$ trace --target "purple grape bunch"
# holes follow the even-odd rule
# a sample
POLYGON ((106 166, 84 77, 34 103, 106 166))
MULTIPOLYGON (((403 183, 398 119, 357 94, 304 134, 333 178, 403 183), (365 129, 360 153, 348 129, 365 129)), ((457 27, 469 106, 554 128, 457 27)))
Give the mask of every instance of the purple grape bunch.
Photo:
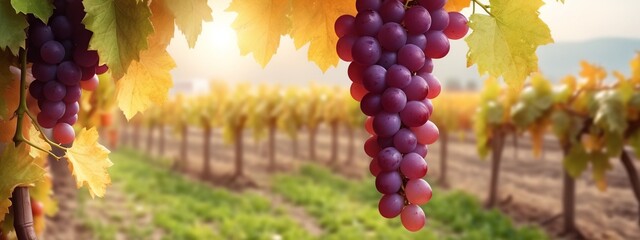
POLYGON ((428 165, 425 159, 427 152, 427 145, 434 143, 439 137, 438 128, 429 119, 434 110, 431 100, 440 94, 441 88, 439 80, 432 74, 434 66, 432 59, 444 58, 450 50, 450 39, 459 39, 465 36, 468 30, 467 20, 465 16, 457 12, 447 12, 444 8, 447 0, 356 0, 357 16, 346 15, 340 16, 335 23, 335 32, 339 38, 336 48, 338 56, 343 60, 349 62, 348 75, 352 81, 351 92, 355 100, 360 101, 361 111, 368 116, 365 127, 372 136, 364 142, 364 149, 367 155, 371 157, 370 172, 374 176, 376 189, 382 194, 378 207, 380 214, 386 218, 394 218, 400 216, 403 226, 410 231, 417 231, 423 228, 426 222, 425 212, 418 206, 428 203, 432 196, 432 189, 428 182, 423 179, 428 171, 428 165))
POLYGON ((61 144, 71 144, 75 138, 75 133, 72 127, 78 120, 79 105, 82 89, 92 91, 98 86, 98 74, 104 74, 109 68, 105 65, 99 66, 99 57, 97 51, 87 50, 92 34, 81 22, 85 15, 83 4, 81 0, 54 0, 55 11, 46 24, 32 15, 28 16, 29 25, 27 43, 27 59, 32 65, 31 71, 35 79, 29 86, 29 94, 37 100, 40 111, 37 116, 37 121, 40 126, 46 129, 51 129, 53 140, 61 144))

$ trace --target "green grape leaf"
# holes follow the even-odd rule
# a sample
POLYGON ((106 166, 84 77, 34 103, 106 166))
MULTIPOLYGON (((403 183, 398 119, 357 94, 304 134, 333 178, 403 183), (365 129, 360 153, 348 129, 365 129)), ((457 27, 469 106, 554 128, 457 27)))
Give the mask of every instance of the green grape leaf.
POLYGON ((207 0, 189 0, 175 1, 170 0, 164 1, 175 17, 175 22, 179 30, 183 32, 187 40, 189 47, 191 48, 195 47, 198 37, 202 30, 202 21, 209 22, 213 20, 212 15, 212 11, 207 2, 207 0))
POLYGON ((573 178, 577 178, 586 168, 589 160, 589 156, 582 145, 578 144, 574 144, 567 155, 565 156, 563 161, 563 165, 566 170, 573 178))
POLYGON ((595 124, 613 133, 621 134, 625 131, 627 127, 626 116, 626 112, 624 104, 622 97, 618 91, 607 91, 603 92, 599 92, 595 97, 596 106, 597 108, 594 119, 595 124))
POLYGON ((97 50, 100 56, 100 64, 107 64, 114 78, 119 79, 123 77, 132 61, 140 59, 140 52, 148 48, 147 38, 153 31, 153 27, 150 20, 151 12, 148 5, 144 2, 137 3, 130 0, 84 0, 84 4, 87 14, 83 21, 89 31, 94 32, 90 42, 90 49, 97 50))
POLYGON ((7 48, 14 54, 12 55, 18 55, 19 48, 24 48, 25 46, 26 33, 25 30, 28 26, 25 15, 15 12, 9 1, 0 1, 0 50, 7 48))
POLYGON ((2 180, 0 183, 0 223, 4 218, 6 213, 8 213, 8 209, 12 204, 10 200, 11 195, 14 188, 20 186, 27 186, 32 185, 41 180, 45 177, 45 170, 33 162, 36 160, 29 156, 28 144, 21 144, 17 147, 13 144, 7 144, 4 148, 0 155, 0 176, 2 180))
POLYGON ((611 157, 616 157, 620 156, 621 152, 622 152, 624 143, 623 142, 623 134, 619 133, 609 132, 605 132, 604 137, 604 141, 606 148, 606 154, 611 157))
POLYGON ((491 76, 496 77, 502 76, 507 84, 516 88, 520 88, 523 82, 529 74, 538 70, 538 59, 536 55, 536 50, 538 46, 553 42, 548 26, 540 19, 538 10, 543 4, 543 0, 490 0, 491 15, 474 14, 470 17, 469 26, 473 31, 465 40, 469 47, 467 66, 477 64, 479 73, 483 74, 487 73, 491 76))
POLYGON ((11 4, 17 13, 32 14, 41 20, 46 23, 53 13, 53 5, 51 1, 47 0, 11 0, 11 4))

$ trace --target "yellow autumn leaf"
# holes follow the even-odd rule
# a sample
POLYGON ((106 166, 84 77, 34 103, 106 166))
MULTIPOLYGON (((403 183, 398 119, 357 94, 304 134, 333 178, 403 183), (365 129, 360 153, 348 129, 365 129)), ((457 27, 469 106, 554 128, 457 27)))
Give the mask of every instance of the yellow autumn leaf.
POLYGON ((538 10, 543 4, 542 0, 490 0, 490 6, 491 16, 482 14, 473 14, 470 18, 469 26, 474 31, 465 39, 469 47, 467 66, 471 66, 477 63, 480 74, 487 73, 491 76, 496 77, 502 76, 507 84, 514 88, 520 88, 528 75, 538 70, 538 61, 536 50, 538 46, 553 42, 548 26, 540 19, 538 10))
POLYGON ((445 5, 444 7, 446 11, 451 12, 460 12, 461 10, 470 6, 471 0, 448 0, 445 5))
POLYGON ((29 155, 29 151, 26 144, 21 144, 17 147, 13 144, 7 144, 0 155, 0 183, 0 223, 4 219, 12 203, 9 199, 10 198, 14 188, 20 186, 30 186, 43 179, 45 175, 45 170, 34 163, 34 159, 29 155))
MULTIPOLYGON (((183 32, 187 40, 189 47, 191 48, 195 47, 196 41, 202 30, 202 21, 208 22, 213 20, 211 15, 212 11, 208 5, 206 0, 182 0, 180 1, 171 0, 165 1, 167 6, 173 13, 177 27, 183 32)), ((156 26, 154 21, 154 27, 156 26)))
POLYGON ((110 151, 106 148, 98 143, 98 133, 95 128, 87 129, 83 128, 78 134, 73 146, 67 150, 66 156, 68 159, 72 173, 75 177, 78 188, 84 185, 85 181, 87 183, 89 191, 92 197, 95 195, 99 197, 103 197, 107 187, 111 182, 111 180, 107 170, 113 164, 108 157, 110 151))
MULTIPOLYGON (((51 147, 43 138, 41 133, 37 130, 35 126, 31 126, 30 128, 29 126, 29 141, 35 145, 47 151, 51 151, 51 147)), ((44 152, 34 147, 30 147, 29 155, 34 158, 39 159, 41 163, 44 158, 45 160, 48 153, 44 152)))
POLYGON ((603 67, 592 64, 586 61, 581 61, 580 63, 581 67, 580 76, 586 79, 586 80, 582 85, 583 88, 588 89, 594 89, 600 86, 607 75, 607 71, 603 67))
POLYGON ((630 63, 631 69, 632 74, 631 77, 632 82, 636 84, 640 84, 640 52, 638 52, 635 57, 634 57, 630 63))
POLYGON ((340 16, 346 14, 350 14, 354 15, 356 12, 354 0, 315 0, 311 1, 292 1, 292 13, 291 20, 292 24, 291 35, 295 45, 298 49, 309 43, 308 59, 316 64, 323 72, 332 66, 337 66, 339 59, 335 50, 338 39, 334 31, 334 24, 336 19, 340 16))
POLYGON ((277 50, 280 43, 281 36, 289 33, 291 23, 288 17, 291 9, 290 0, 263 0, 259 1, 249 0, 233 0, 226 11, 231 12, 236 12, 238 15, 232 24, 232 26, 237 33, 238 45, 242 56, 252 53, 255 60, 264 67, 265 67, 277 50))
POLYGON ((139 61, 134 61, 131 65, 126 75, 116 83, 116 97, 118 105, 129 121, 137 112, 142 112, 152 105, 163 103, 167 98, 169 89, 173 86, 172 77, 169 71, 176 67, 175 62, 165 49, 170 42, 174 33, 173 17, 164 1, 153 1, 150 7, 152 12, 151 21, 154 27, 154 32, 149 38, 149 48, 141 53, 139 61))

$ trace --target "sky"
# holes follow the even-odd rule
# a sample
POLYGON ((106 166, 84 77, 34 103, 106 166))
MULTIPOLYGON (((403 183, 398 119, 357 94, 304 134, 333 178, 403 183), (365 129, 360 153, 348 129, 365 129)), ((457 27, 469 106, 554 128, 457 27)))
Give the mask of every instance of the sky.
MULTIPOLYGON (((235 31, 230 27, 237 14, 223 11, 228 7, 230 0, 209 0, 209 5, 213 11, 213 22, 204 23, 202 33, 194 49, 189 49, 185 39, 178 30, 168 49, 176 61, 178 67, 172 71, 176 85, 178 89, 188 88, 193 82, 200 89, 207 89, 204 82, 213 79, 235 82, 246 81, 275 83, 285 85, 307 85, 311 82, 333 85, 350 85, 346 72, 348 64, 341 61, 338 67, 329 69, 324 73, 315 65, 307 60, 307 46, 296 50, 290 37, 282 37, 279 49, 265 69, 256 63, 251 55, 241 56, 237 47, 235 31)), ((571 42, 613 37, 640 39, 640 16, 637 12, 640 7, 640 0, 566 0, 564 5, 552 0, 545 0, 546 4, 540 10, 540 16, 549 26, 556 42, 571 42)), ((476 69, 466 69, 466 44, 463 40, 452 41, 452 49, 446 58, 435 62, 436 66, 435 75, 449 78, 458 72, 470 72, 476 69)), ((462 13, 469 17, 470 11, 462 13)))

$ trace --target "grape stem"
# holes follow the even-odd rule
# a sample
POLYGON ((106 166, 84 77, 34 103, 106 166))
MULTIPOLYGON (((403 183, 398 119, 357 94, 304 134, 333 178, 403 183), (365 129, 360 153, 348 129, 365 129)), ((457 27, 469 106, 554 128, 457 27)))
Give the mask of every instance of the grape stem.
POLYGON ((489 10, 490 6, 491 5, 485 4, 483 4, 478 1, 480 0, 472 0, 474 3, 474 9, 476 4, 477 5, 481 7, 486 13, 492 17, 496 18, 495 17, 489 10))
MULTIPOLYGON (((25 187, 17 187, 12 191, 12 196, 14 203, 13 207, 14 217, 14 223, 13 225, 18 239, 22 240, 26 239, 31 240, 37 239, 35 231, 33 218, 31 208, 29 190, 25 187)), ((15 145, 18 146, 25 141, 23 134, 23 120, 25 112, 28 112, 27 108, 26 93, 27 86, 26 85, 26 70, 27 62, 25 49, 21 48, 19 52, 20 67, 21 71, 20 82, 19 105, 16 111, 17 118, 16 129, 13 139, 15 145)))

